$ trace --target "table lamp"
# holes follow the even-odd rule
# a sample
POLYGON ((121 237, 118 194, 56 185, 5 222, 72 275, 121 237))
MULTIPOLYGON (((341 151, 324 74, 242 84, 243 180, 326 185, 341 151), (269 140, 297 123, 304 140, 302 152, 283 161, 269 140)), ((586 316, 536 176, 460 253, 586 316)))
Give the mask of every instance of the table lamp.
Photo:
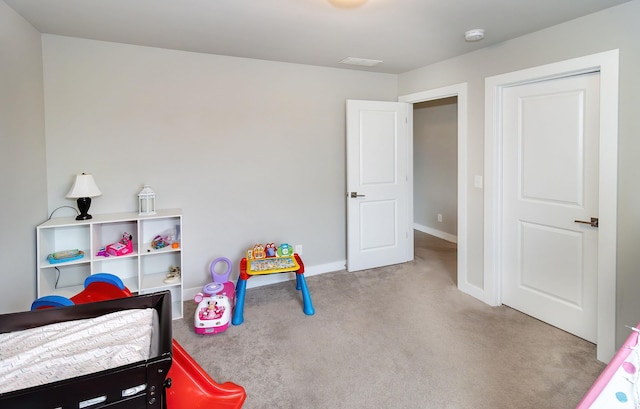
POLYGON ((77 198, 77 206, 80 213, 76 218, 76 220, 85 220, 93 218, 88 212, 91 204, 91 198, 102 195, 101 191, 98 188, 91 174, 82 173, 77 175, 73 185, 65 197, 70 198, 77 198))

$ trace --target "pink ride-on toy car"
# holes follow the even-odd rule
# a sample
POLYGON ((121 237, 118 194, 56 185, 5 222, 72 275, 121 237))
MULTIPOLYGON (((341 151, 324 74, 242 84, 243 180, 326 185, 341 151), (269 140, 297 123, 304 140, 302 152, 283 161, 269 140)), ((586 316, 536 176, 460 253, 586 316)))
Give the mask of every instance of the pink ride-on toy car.
POLYGON ((232 265, 231 260, 221 257, 214 260, 210 266, 210 270, 213 281, 203 287, 203 292, 197 294, 194 299, 198 304, 195 312, 194 323, 196 333, 201 334, 216 334, 224 331, 229 327, 235 302, 235 287, 228 279, 232 269, 232 265), (221 274, 216 273, 215 267, 218 262, 224 262, 228 265, 226 272, 221 274))
POLYGON ((229 326, 231 319, 232 307, 229 298, 223 295, 206 296, 199 292, 194 299, 198 304, 195 314, 195 332, 199 334, 215 334, 225 331, 229 326))

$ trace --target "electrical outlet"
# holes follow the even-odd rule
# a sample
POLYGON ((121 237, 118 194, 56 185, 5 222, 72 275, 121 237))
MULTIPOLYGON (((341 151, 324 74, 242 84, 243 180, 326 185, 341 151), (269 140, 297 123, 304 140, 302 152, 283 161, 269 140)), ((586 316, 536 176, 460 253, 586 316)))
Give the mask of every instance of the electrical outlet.
POLYGON ((443 219, 442 214, 437 214, 437 221, 440 223, 442 223, 443 219))
POLYGON ((299 254, 297 255, 302 255, 303 249, 302 245, 300 244, 296 245, 295 246, 295 253, 299 254))

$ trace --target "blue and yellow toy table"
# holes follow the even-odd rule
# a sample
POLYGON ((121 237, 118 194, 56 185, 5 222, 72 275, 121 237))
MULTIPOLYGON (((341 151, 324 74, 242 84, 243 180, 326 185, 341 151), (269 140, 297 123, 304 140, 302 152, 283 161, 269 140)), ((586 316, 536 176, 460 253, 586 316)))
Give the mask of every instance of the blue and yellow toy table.
POLYGON ((296 272, 296 289, 302 292, 303 302, 303 310, 306 315, 312 315, 315 313, 309 291, 304 276, 304 265, 298 254, 294 252, 293 256, 277 257, 272 257, 257 259, 251 259, 243 258, 240 263, 240 275, 236 287, 236 303, 232 320, 232 325, 240 325, 244 322, 243 312, 247 280, 253 276, 292 272, 296 272))

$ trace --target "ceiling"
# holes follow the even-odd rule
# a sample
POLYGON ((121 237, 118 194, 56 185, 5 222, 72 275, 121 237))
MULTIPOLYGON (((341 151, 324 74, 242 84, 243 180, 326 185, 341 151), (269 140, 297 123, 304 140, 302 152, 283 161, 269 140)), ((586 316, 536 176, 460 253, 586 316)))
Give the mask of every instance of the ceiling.
POLYGON ((358 7, 338 7, 324 0, 14 0, 3 0, 42 33, 154 47, 285 62, 398 74, 545 28, 629 1, 625 0, 370 0, 358 7), (351 66, 338 63, 347 56, 384 61, 373 67, 351 66), (486 31, 485 39, 477 43, 464 42, 464 31, 483 27, 486 31))

